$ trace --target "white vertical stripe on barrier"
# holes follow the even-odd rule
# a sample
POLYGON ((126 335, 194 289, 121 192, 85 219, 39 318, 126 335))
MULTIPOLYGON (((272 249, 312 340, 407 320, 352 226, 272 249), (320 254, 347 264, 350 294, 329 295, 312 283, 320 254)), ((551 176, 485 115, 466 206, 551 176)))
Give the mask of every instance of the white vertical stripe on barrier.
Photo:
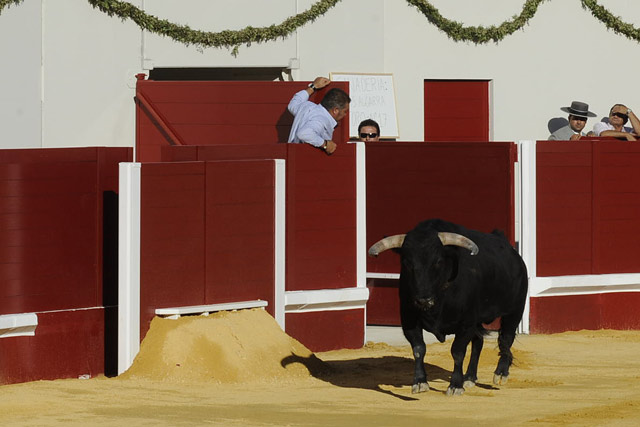
POLYGON ((286 252, 286 165, 285 159, 276 159, 275 163, 275 263, 274 267, 275 273, 274 311, 275 315, 275 319, 282 329, 285 330, 285 304, 286 252))
POLYGON ((364 142, 356 142, 356 218, 357 222, 356 241, 356 275, 356 287, 366 287, 366 264, 367 260, 366 233, 366 154, 364 142))
MULTIPOLYGON (((367 261, 366 232, 366 150, 364 142, 356 142, 356 222, 357 220, 356 229, 356 284, 357 288, 363 288, 367 290, 366 285, 366 265, 367 261)), ((363 345, 367 342, 366 324, 367 315, 366 302, 368 299, 368 291, 364 306, 364 340, 363 345)))
MULTIPOLYGON (((521 242, 521 254, 527 267, 529 278, 529 288, 537 275, 536 266, 536 220, 536 140, 530 140, 526 141, 517 141, 521 148, 521 178, 522 194, 521 201, 522 205, 521 210, 522 217, 521 221, 522 225, 521 242)), ((530 288, 523 316, 522 327, 522 332, 529 333, 530 327, 529 321, 530 309, 530 296, 531 292, 530 288)))
POLYGON ((119 241, 118 296, 118 374, 122 373, 130 367, 140 348, 140 199, 141 163, 119 163, 119 241))

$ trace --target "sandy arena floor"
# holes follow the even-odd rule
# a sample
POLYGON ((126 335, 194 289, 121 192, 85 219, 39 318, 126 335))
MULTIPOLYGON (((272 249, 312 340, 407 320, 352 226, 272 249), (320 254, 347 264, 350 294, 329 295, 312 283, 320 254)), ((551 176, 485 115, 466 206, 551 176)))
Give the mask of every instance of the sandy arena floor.
POLYGON ((47 381, 0 386, 0 425, 57 426, 77 425, 142 426, 355 426, 479 425, 504 426, 523 425, 640 426, 640 331, 584 331, 550 335, 520 335, 514 345, 515 362, 508 385, 497 388, 491 382, 497 358, 496 340, 487 340, 480 363, 478 385, 461 396, 445 396, 452 364, 449 352, 450 341, 428 345, 426 363, 432 391, 417 395, 411 395, 412 361, 409 346, 397 347, 371 342, 365 348, 313 354, 281 331, 273 319, 263 310, 248 310, 203 317, 187 317, 177 320, 155 319, 132 368, 120 377, 47 381))

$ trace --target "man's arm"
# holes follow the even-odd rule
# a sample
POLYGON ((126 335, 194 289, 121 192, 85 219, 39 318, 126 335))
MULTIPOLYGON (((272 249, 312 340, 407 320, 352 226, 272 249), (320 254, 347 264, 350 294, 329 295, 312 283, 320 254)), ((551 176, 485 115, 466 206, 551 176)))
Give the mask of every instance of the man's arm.
POLYGON ((299 108, 303 105, 316 90, 319 90, 327 86, 330 82, 329 78, 321 77, 317 77, 311 84, 310 86, 305 89, 300 91, 295 94, 288 105, 288 109, 291 114, 295 116, 298 112, 299 108))
POLYGON ((636 135, 640 135, 640 121, 634 112, 630 109, 628 109, 627 112, 628 117, 636 135))
POLYGON ((306 90, 302 90, 296 93, 291 100, 288 105, 288 109, 291 114, 295 116, 298 112, 301 106, 309 99, 309 95, 307 91, 309 88, 306 90))
POLYGON ((599 136, 604 136, 627 139, 629 141, 635 141, 636 139, 633 134, 626 132, 617 131, 613 130, 605 130, 607 131, 602 131, 599 136))
POLYGON ((297 138, 302 142, 310 144, 316 147, 323 147, 325 140, 321 135, 324 128, 323 124, 315 120, 310 120, 305 123, 301 124, 296 133, 297 138))

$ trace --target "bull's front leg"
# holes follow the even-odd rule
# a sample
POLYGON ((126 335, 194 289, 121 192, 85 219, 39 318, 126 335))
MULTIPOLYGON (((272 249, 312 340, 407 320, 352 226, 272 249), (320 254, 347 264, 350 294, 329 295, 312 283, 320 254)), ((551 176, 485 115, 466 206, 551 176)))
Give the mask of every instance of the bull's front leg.
POLYGON ((451 352, 454 362, 454 367, 449 387, 448 388, 446 394, 450 396, 453 395, 461 395, 464 393, 463 380, 463 364, 467 346, 468 346, 470 339, 468 336, 455 334, 456 335, 451 347, 451 352))
POLYGON ((412 393, 417 393, 424 392, 429 390, 426 371, 424 365, 424 359, 426 352, 426 346, 424 341, 422 329, 419 327, 411 329, 403 329, 404 334, 411 346, 415 364, 414 369, 414 378, 412 388, 412 393))

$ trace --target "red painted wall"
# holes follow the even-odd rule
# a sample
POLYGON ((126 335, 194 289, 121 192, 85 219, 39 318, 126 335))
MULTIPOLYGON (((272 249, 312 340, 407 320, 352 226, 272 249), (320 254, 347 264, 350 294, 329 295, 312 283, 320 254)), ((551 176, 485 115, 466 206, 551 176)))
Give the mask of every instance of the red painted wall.
POLYGON ((267 311, 274 315, 274 241, 275 165, 273 161, 233 161, 142 164, 141 207, 141 336, 144 337, 157 308, 187 306, 259 299, 268 301, 267 311))
MULTIPOLYGON (((487 232, 497 228, 503 230, 513 243, 514 239, 514 167, 517 153, 515 145, 507 142, 441 143, 397 143, 368 143, 366 147, 367 193, 367 248, 385 236, 406 233, 421 221, 431 218, 440 218, 462 224, 467 227, 487 232)), ((397 285, 392 287, 389 280, 369 279, 368 284, 371 292, 367 313, 367 324, 399 325, 398 304, 392 301, 397 300, 397 285)), ((367 258, 367 272, 400 273, 399 256, 390 250, 375 258, 367 258)))
MULTIPOLYGON (((355 287, 356 281, 356 208, 355 144, 344 144, 331 156, 305 144, 258 145, 231 145, 163 147, 161 153, 163 161, 188 160, 219 160, 261 158, 281 158, 286 160, 286 291, 355 287)), ((343 347, 354 348, 363 344, 363 321, 349 323, 352 315, 347 311, 333 311, 329 314, 293 315, 291 322, 287 314, 286 331, 311 348, 326 349, 343 347), (325 327, 316 323, 319 315, 329 331, 336 321, 345 335, 339 339, 329 333, 319 334, 311 331, 323 331, 325 327), (332 319, 325 322, 325 316, 332 319)), ((213 233, 207 240, 214 239, 213 233)), ((261 181, 254 179, 254 184, 261 181)))
POLYGON ((483 80, 424 80, 424 141, 451 141, 455 142, 464 141, 489 141, 489 133, 490 114, 489 105, 489 81, 483 80))
POLYGON ((307 144, 275 144, 271 146, 250 145, 240 146, 224 145, 201 147, 165 147, 162 151, 163 160, 168 161, 175 159, 220 160, 250 158, 281 158, 286 160, 286 222, 287 290, 307 290, 352 287, 356 286, 356 199, 355 144, 343 144, 331 157, 307 144))
POLYGON ((287 313, 285 323, 287 334, 300 341, 313 352, 326 351, 345 348, 361 348, 364 343, 364 309, 354 309, 352 310, 327 311, 300 313, 287 313))
MULTIPOLYGON (((137 161, 152 162, 161 160, 161 147, 169 145, 193 145, 202 146, 222 144, 245 145, 283 143, 287 141, 293 118, 286 107, 296 92, 307 87, 308 82, 208 81, 162 81, 138 80, 136 91, 136 119, 137 123, 136 150, 137 161)), ((347 125, 349 119, 347 115, 334 131, 334 141, 341 144, 349 140, 347 125)), ((312 95, 310 101, 320 102, 327 88, 312 95)), ((333 82, 329 87, 338 87, 348 92, 348 82, 333 82)))
POLYGON ((115 371, 116 322, 112 313, 117 303, 117 220, 118 162, 132 160, 132 148, 68 148, 56 149, 0 150, 0 296, 0 314, 36 312, 39 322, 35 337, 0 338, 0 382, 18 382, 44 378, 56 378, 115 371))
POLYGON ((637 166, 640 161, 640 145, 621 141, 597 141, 579 142, 537 141, 537 272, 539 276, 549 276, 581 274, 631 273, 640 271, 640 249, 630 237, 640 233, 640 170, 637 166))
POLYGON ((609 293, 545 297, 533 297, 530 301, 530 333, 556 333, 573 330, 622 329, 640 329, 640 292, 621 292, 619 293, 609 293))

